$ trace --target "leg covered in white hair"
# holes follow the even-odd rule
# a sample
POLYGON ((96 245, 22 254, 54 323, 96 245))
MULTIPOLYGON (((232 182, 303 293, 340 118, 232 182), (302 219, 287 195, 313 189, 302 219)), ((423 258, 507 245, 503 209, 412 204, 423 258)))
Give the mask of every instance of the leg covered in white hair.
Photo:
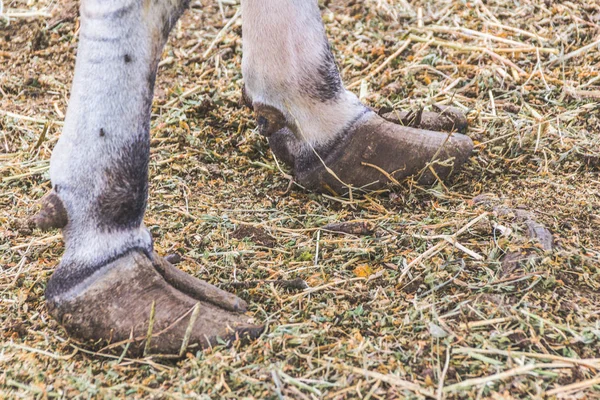
POLYGON ((462 166, 472 152, 472 141, 466 136, 411 128, 385 120, 363 105, 354 94, 345 89, 326 37, 316 0, 242 0, 243 36, 243 69, 246 99, 255 110, 260 131, 268 137, 274 154, 293 167, 296 181, 310 189, 340 194, 353 189, 378 189, 415 174, 422 183, 430 183, 439 178, 445 178, 462 166))

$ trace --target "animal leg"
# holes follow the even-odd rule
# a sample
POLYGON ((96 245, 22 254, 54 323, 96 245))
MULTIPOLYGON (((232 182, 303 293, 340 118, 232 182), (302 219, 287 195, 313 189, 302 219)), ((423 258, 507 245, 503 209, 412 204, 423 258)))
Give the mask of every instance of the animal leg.
POLYGON ((180 356, 189 348, 198 348, 217 343, 218 338, 229 340, 240 336, 257 337, 263 328, 250 324, 247 316, 236 312, 245 311, 246 305, 243 300, 175 269, 154 254, 151 236, 143 221, 148 195, 149 128, 151 105, 158 60, 171 28, 186 7, 185 0, 82 0, 81 5, 81 28, 74 80, 63 133, 53 152, 50 170, 53 190, 40 215, 34 222, 43 227, 62 226, 66 249, 60 264, 47 284, 46 297, 49 311, 74 338, 115 347, 127 344, 129 354, 172 354, 180 356))
POLYGON ((473 142, 465 135, 418 129, 387 121, 362 104, 354 94, 345 89, 327 39, 316 0, 242 0, 243 36, 243 70, 246 99, 252 102, 260 131, 267 136, 274 154, 292 167, 297 182, 310 189, 338 194, 361 189, 379 189, 415 174, 421 183, 431 183, 440 178, 446 178, 461 167, 471 154, 473 142))

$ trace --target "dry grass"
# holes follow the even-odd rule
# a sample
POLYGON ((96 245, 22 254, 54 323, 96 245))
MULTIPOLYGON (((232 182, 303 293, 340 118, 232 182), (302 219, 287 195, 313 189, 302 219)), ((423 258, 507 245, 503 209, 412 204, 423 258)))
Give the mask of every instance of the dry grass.
POLYGON ((274 161, 249 112, 240 105, 241 21, 226 26, 238 7, 206 0, 196 1, 174 31, 160 67, 152 127, 151 198, 146 220, 161 254, 177 252, 183 256, 181 269, 214 283, 302 278, 312 287, 303 293, 268 284, 235 290, 251 304, 251 314, 270 325, 266 334, 251 345, 190 354, 180 363, 165 363, 158 360, 118 360, 82 351, 48 315, 44 303, 44 287, 64 249, 58 232, 29 232, 20 224, 47 190, 49 157, 59 136, 75 59, 77 21, 76 4, 4 0, 5 12, 39 10, 12 18, 9 27, 0 17, 0 337, 0 397, 11 398, 333 398, 449 397, 453 398, 600 397, 600 176, 600 72, 600 5, 594 0, 556 2, 547 0, 441 1, 398 0, 326 1, 324 16, 345 79, 369 106, 403 108, 440 102, 470 110, 470 136, 477 142, 476 151, 465 171, 449 184, 424 189, 408 182, 383 194, 349 201, 288 189, 289 180, 274 161), (553 232, 556 250, 547 254, 526 238, 524 226, 511 215, 493 213, 496 204, 527 209, 553 232), (376 228, 368 235, 346 235, 318 229, 326 224, 344 221, 368 222, 376 228), (534 253, 540 256, 517 266, 500 262, 506 252, 534 253), (490 192, 500 199, 493 203, 472 202, 473 197, 490 192), (452 235, 477 218, 455 238, 463 247, 452 245, 438 235, 452 235))

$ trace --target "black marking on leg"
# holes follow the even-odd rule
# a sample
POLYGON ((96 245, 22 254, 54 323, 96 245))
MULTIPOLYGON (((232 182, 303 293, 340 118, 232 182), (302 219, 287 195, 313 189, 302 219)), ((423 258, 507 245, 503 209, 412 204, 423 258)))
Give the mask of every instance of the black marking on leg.
POLYGON ((100 128, 99 136, 102 137, 104 137, 106 133, 105 132, 103 128, 100 128))
POLYGON ((104 19, 112 20, 116 19, 120 19, 126 16, 132 12, 137 5, 135 1, 130 4, 126 6, 119 8, 115 10, 100 14, 96 14, 87 12, 85 12, 85 8, 82 8, 82 17, 89 19, 97 20, 104 19))
POLYGON ((163 40, 167 40, 169 34, 176 22, 183 13, 189 6, 189 0, 180 0, 178 5, 170 13, 165 13, 162 17, 162 27, 161 32, 163 40))
POLYGON ((329 44, 327 44, 324 54, 324 58, 322 63, 318 69, 319 76, 321 80, 321 84, 317 86, 317 90, 322 101, 330 100, 338 96, 342 89, 342 83, 337 65, 333 56, 331 48, 329 44))
POLYGON ((254 105, 257 121, 257 125, 260 133, 264 136, 269 137, 274 133, 287 126, 294 131, 296 127, 288 124, 284 115, 277 108, 263 104, 258 103, 254 105))
POLYGON ((103 55, 99 57, 90 57, 85 59, 85 62, 90 64, 99 65, 106 65, 109 63, 119 62, 123 60, 123 57, 120 55, 103 55))
POLYGON ((338 67, 333 56, 330 45, 325 41, 322 59, 320 64, 317 68, 316 74, 307 78, 302 86, 308 96, 321 102, 324 102, 332 100, 338 97, 343 90, 343 86, 338 67))
POLYGON ((169 34, 177 18, 173 18, 169 15, 168 14, 164 16, 162 23, 162 28, 161 32, 162 38, 165 42, 168 38, 169 34))
POLYGON ((148 91, 149 95, 146 100, 150 103, 150 109, 155 85, 157 71, 157 67, 154 68, 152 68, 148 75, 146 79, 148 91))
POLYGON ((124 57, 124 59, 125 63, 129 63, 132 62, 132 58, 129 54, 125 54, 124 57))
POLYGON ((248 93, 245 85, 243 85, 242 88, 242 104, 247 107, 252 109, 253 107, 253 102, 251 97, 248 93))
POLYGON ((118 157, 113 158, 113 164, 105 170, 105 186, 102 193, 97 199, 96 214, 95 219, 100 229, 109 230, 117 229, 122 230, 140 227, 142 221, 147 202, 148 182, 149 139, 144 132, 142 137, 120 149, 118 157))

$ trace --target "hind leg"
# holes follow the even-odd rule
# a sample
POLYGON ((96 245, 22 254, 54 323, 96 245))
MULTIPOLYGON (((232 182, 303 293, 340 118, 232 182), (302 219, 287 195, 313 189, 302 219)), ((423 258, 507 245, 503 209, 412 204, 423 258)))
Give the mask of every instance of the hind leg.
POLYGON ((426 184, 439 177, 444 178, 460 168, 470 155, 473 145, 467 136, 413 128, 385 120, 363 105, 354 94, 345 89, 328 43, 316 0, 242 0, 243 36, 243 69, 246 97, 254 106, 260 131, 268 136, 273 152, 292 167, 297 181, 306 187, 315 190, 341 193, 356 189, 379 189, 390 183, 415 175, 426 184))

